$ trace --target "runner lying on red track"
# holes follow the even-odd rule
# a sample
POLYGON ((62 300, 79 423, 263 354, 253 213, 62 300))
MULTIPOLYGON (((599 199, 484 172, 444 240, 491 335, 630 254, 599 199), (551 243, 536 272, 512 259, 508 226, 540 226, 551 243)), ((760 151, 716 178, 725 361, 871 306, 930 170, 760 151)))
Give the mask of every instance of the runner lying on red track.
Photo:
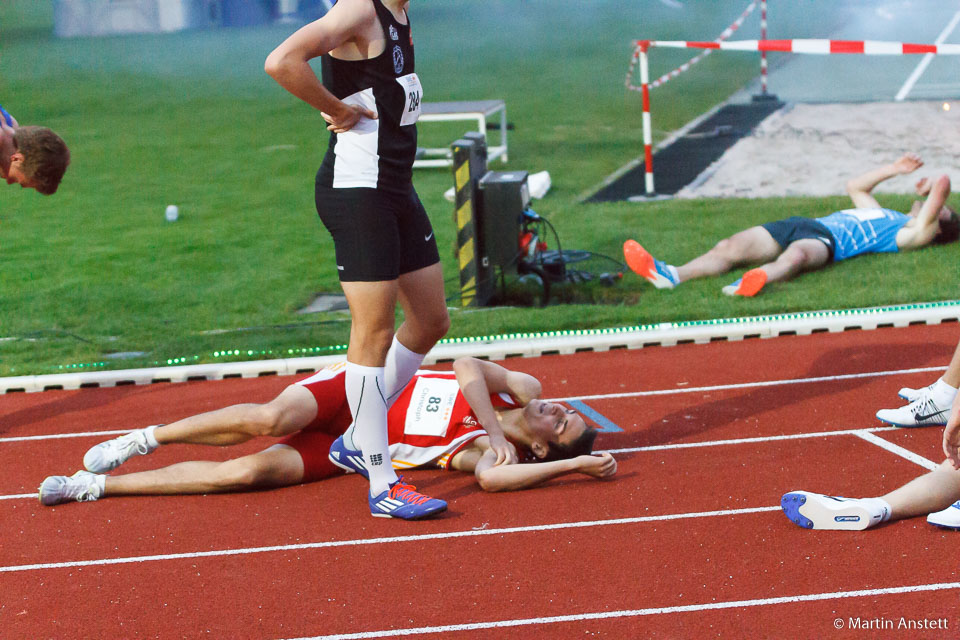
POLYGON ((636 241, 628 239, 624 245, 625 260, 630 268, 659 288, 672 288, 687 280, 726 273, 740 265, 761 264, 721 290, 727 295, 754 296, 769 282, 787 280, 805 271, 809 271, 862 254, 896 252, 956 241, 960 234, 960 221, 956 212, 945 205, 950 192, 950 179, 944 174, 934 181, 924 178, 916 182, 916 193, 926 201, 916 201, 908 215, 882 208, 871 193, 878 184, 894 176, 912 173, 924 164, 918 155, 906 152, 898 161, 870 171, 847 182, 846 188, 855 208, 841 211, 819 218, 793 217, 749 228, 721 241, 706 253, 679 267, 657 260, 636 241))
POLYGON ((880 498, 853 499, 829 496, 803 491, 789 492, 782 497, 781 505, 786 516, 799 526, 816 529, 861 530, 886 521, 913 517, 928 514, 927 521, 937 526, 952 529, 960 529, 960 400, 956 389, 960 384, 960 344, 958 344, 947 370, 939 380, 922 389, 901 388, 900 396, 912 402, 897 410, 881 410, 877 415, 881 420, 906 427, 946 424, 943 436, 943 449, 947 459, 938 467, 880 498))
MULTIPOLYGON (((352 421, 344 390, 344 366, 338 363, 288 387, 267 404, 241 404, 194 416, 166 425, 147 427, 92 447, 83 458, 87 470, 68 476, 48 476, 38 490, 41 503, 51 505, 73 500, 84 502, 115 495, 160 495, 222 492, 287 486, 324 479, 343 472, 367 473, 346 432, 352 421), (228 446, 262 435, 282 437, 280 442, 260 452, 224 462, 195 461, 179 463, 159 469, 116 476, 103 475, 134 456, 150 453, 162 444, 181 443, 228 446)), ((614 475, 617 463, 609 453, 590 454, 597 433, 578 413, 559 404, 540 400, 541 384, 536 378, 475 358, 461 358, 454 363, 454 373, 419 371, 389 411, 390 451, 394 468, 435 467, 473 473, 480 487, 489 492, 531 488, 555 477, 577 472, 602 479, 614 475), (484 426, 498 423, 508 439, 510 455, 498 457, 484 426)), ((406 514, 388 504, 375 516, 403 518, 406 514)), ((413 491, 411 485, 400 482, 396 491, 413 491)))

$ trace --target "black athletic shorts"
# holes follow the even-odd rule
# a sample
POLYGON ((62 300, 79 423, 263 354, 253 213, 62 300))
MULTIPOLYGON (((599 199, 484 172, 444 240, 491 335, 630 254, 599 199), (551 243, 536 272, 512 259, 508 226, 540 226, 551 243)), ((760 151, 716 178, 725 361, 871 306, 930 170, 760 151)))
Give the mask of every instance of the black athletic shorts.
POLYGON ((832 261, 834 256, 834 239, 828 228, 818 221, 810 218, 796 216, 760 225, 768 231, 781 248, 785 249, 794 241, 807 238, 819 240, 827 247, 829 254, 829 260, 832 261))
POLYGON ((439 255, 434 233, 427 215, 412 185, 407 193, 369 188, 331 188, 317 184, 315 191, 316 207, 322 222, 333 237, 339 278, 343 282, 358 281, 375 282, 393 280, 402 275, 438 263, 439 255))

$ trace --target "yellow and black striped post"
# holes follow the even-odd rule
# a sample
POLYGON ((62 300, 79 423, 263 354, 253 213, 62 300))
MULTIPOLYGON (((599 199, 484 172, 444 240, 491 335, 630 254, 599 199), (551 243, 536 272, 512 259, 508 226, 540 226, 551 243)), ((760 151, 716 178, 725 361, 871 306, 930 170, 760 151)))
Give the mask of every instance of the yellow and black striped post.
POLYGON ((455 202, 454 221, 457 232, 456 253, 460 278, 461 307, 482 306, 487 303, 491 295, 492 283, 489 274, 490 267, 483 265, 480 252, 476 202, 477 181, 486 169, 485 146, 481 140, 463 138, 452 143, 453 161, 453 173, 455 188, 455 202))

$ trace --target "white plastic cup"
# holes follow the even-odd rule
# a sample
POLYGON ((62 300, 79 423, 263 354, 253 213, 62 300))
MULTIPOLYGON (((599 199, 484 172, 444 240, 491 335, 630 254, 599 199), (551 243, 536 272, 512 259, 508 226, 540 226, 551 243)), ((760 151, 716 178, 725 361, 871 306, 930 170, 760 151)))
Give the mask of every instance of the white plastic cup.
POLYGON ((177 205, 171 205, 166 206, 165 217, 166 221, 170 222, 174 222, 178 219, 179 211, 177 205))

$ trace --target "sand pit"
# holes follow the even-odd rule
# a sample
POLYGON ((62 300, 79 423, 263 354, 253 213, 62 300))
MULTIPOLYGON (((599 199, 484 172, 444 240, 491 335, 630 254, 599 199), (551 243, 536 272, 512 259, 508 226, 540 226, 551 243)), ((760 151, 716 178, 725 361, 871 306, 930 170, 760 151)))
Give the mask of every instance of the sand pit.
POLYGON ((943 102, 900 102, 894 103, 795 104, 785 107, 762 122, 751 135, 742 139, 727 151, 690 185, 676 195, 681 198, 812 196, 841 195, 845 193, 844 184, 848 178, 898 158, 904 151, 916 151, 923 159, 926 165, 913 174, 894 178, 877 186, 876 193, 913 193, 917 178, 945 173, 951 177, 955 193, 960 192, 960 102, 950 104, 951 109, 945 111, 943 102))

